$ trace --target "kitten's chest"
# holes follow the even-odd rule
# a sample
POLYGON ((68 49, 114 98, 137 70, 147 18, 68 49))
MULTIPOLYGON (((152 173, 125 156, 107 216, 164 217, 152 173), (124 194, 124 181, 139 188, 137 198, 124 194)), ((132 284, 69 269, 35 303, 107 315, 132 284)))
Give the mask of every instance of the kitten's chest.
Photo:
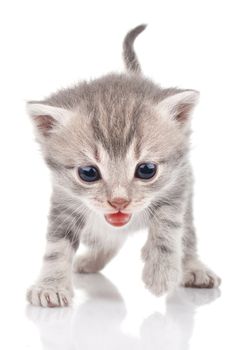
POLYGON ((86 220, 86 223, 83 229, 82 234, 82 238, 81 236, 83 242, 88 244, 94 242, 101 243, 107 245, 113 245, 122 242, 131 234, 139 229, 139 222, 140 218, 136 216, 132 218, 130 223, 124 227, 117 228, 107 223, 103 217, 95 213, 90 213, 86 220))

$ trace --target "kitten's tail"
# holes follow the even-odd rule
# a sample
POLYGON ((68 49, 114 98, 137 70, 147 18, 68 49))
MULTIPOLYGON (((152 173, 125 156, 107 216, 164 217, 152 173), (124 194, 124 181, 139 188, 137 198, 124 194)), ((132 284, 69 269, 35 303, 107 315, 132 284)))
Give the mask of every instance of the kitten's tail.
POLYGON ((144 31, 147 25, 143 24, 142 24, 129 31, 126 36, 123 43, 123 57, 126 68, 128 72, 140 74, 141 72, 141 67, 136 54, 133 47, 134 42, 137 36, 143 31, 144 31))

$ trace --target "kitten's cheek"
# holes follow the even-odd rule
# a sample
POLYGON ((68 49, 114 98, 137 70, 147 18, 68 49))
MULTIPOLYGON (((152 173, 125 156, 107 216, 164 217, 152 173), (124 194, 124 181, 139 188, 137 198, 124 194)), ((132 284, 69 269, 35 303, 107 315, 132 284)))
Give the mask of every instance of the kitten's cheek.
POLYGON ((107 222, 113 226, 119 227, 122 226, 126 225, 129 222, 131 218, 131 214, 127 214, 119 212, 118 213, 110 214, 105 215, 105 218, 107 222))

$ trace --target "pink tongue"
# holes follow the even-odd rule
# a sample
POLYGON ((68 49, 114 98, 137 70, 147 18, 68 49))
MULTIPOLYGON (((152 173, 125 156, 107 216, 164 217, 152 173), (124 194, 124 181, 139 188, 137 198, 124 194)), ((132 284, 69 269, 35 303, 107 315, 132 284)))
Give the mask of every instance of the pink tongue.
POLYGON ((114 226, 122 226, 128 223, 131 217, 131 215, 130 214, 126 214, 119 212, 114 214, 109 214, 105 215, 107 222, 114 226))

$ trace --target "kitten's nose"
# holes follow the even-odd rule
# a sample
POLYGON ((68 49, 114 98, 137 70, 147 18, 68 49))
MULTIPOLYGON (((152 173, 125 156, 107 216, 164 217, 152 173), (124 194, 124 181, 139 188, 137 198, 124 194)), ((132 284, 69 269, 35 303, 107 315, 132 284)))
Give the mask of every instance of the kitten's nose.
POLYGON ((114 198, 111 200, 107 202, 114 208, 118 210, 121 210, 126 208, 130 202, 131 201, 125 198, 121 198, 117 197, 119 198, 114 198))

